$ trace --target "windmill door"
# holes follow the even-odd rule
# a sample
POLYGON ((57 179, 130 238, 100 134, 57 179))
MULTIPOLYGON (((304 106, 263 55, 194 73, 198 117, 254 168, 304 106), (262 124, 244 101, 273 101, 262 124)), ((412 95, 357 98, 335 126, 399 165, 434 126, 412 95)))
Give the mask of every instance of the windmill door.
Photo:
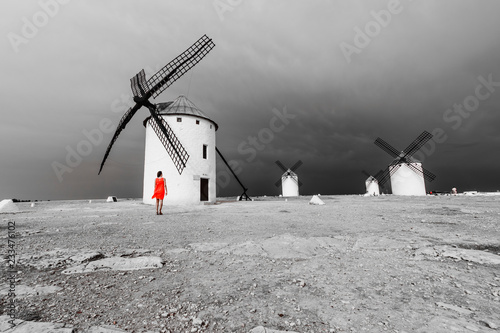
POLYGON ((208 201, 209 199, 209 180, 204 178, 201 178, 200 181, 200 201, 208 201))

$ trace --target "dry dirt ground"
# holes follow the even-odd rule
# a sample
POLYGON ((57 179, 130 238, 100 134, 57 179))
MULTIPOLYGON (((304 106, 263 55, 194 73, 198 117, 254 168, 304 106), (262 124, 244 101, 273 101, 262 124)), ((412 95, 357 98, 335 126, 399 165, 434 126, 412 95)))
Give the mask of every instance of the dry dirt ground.
MULTIPOLYGON (((252 202, 224 202, 214 205, 187 207, 164 207, 164 215, 157 217, 153 207, 142 204, 139 200, 121 200, 115 203, 101 201, 60 201, 18 204, 21 213, 1 214, 0 253, 7 259, 7 221, 15 221, 17 264, 16 296, 18 318, 25 321, 62 323, 74 332, 87 332, 92 327, 113 327, 129 332, 248 332, 261 325, 259 332, 274 330, 305 332, 496 332, 500 326, 500 196, 446 196, 402 197, 322 196, 323 206, 308 205, 310 197, 294 199, 260 198, 252 202), (134 264, 146 264, 150 268, 132 270, 134 264)), ((6 319, 7 283, 6 272, 2 269, 0 314, 6 319)))

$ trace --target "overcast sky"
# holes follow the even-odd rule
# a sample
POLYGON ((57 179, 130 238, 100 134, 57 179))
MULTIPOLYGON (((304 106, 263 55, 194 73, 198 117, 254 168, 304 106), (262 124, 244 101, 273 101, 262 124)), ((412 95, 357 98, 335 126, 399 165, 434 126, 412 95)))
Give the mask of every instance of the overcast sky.
MULTIPOLYGON (((214 1, 48 0, 33 1, 1 0, 0 5, 0 81, 2 118, 0 125, 0 198, 41 199, 79 199, 104 198, 111 194, 120 197, 142 197, 144 142, 145 131, 141 121, 149 114, 146 109, 140 110, 118 139, 101 175, 97 175, 100 162, 117 124, 126 109, 125 103, 130 96, 130 78, 145 67, 148 76, 177 56, 205 33, 217 44, 205 59, 153 101, 166 102, 184 94, 218 124, 217 145, 228 160, 232 160, 250 195, 277 195, 281 190, 273 185, 282 173, 274 161, 290 166, 300 159, 304 162, 297 172, 302 183, 301 194, 340 194, 365 193, 363 169, 374 173, 390 164, 392 158, 372 143, 379 136, 401 151, 425 130, 438 135, 420 156, 425 167, 438 177, 426 186, 428 190, 500 190, 500 19, 500 2, 496 0, 384 1, 324 0, 310 1, 218 0, 214 1), (68 151, 76 151, 79 156, 68 159, 68 151), (84 132, 94 134, 91 145, 84 132)), ((241 191, 235 180, 225 181, 225 166, 218 162, 220 196, 239 195, 241 191)))

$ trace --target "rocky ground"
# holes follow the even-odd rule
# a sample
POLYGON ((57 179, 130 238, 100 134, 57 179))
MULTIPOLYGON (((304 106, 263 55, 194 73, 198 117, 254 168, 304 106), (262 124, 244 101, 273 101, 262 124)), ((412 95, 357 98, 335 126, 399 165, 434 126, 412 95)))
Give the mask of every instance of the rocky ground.
MULTIPOLYGON (((215 205, 188 207, 165 207, 163 216, 156 216, 154 208, 136 200, 121 200, 115 203, 100 201, 61 201, 17 204, 22 212, 12 214, 0 214, 0 254, 7 259, 7 221, 15 221, 17 264, 16 295, 18 324, 58 323, 51 332, 151 332, 250 332, 280 331, 314 332, 496 332, 500 326, 500 196, 448 196, 402 197, 322 196, 323 206, 308 205, 310 196, 296 199, 262 198, 252 202, 225 202, 215 205)), ((0 286, 0 332, 19 332, 6 327, 7 272, 3 269, 0 286)))

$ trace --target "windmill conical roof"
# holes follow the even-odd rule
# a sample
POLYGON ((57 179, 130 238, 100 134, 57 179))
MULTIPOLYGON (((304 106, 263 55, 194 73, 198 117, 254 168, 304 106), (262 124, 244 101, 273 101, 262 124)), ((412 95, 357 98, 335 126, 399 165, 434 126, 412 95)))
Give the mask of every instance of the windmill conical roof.
POLYGON ((405 161, 401 160, 401 157, 398 157, 393 160, 392 164, 409 163, 420 163, 422 162, 418 160, 412 156, 407 156, 406 158, 405 156, 405 161))
POLYGON ((157 104, 157 111, 162 115, 189 115, 198 117, 206 119, 210 121, 218 128, 218 125, 211 119, 192 102, 184 96, 182 95, 178 97, 178 98, 171 102, 157 104))

